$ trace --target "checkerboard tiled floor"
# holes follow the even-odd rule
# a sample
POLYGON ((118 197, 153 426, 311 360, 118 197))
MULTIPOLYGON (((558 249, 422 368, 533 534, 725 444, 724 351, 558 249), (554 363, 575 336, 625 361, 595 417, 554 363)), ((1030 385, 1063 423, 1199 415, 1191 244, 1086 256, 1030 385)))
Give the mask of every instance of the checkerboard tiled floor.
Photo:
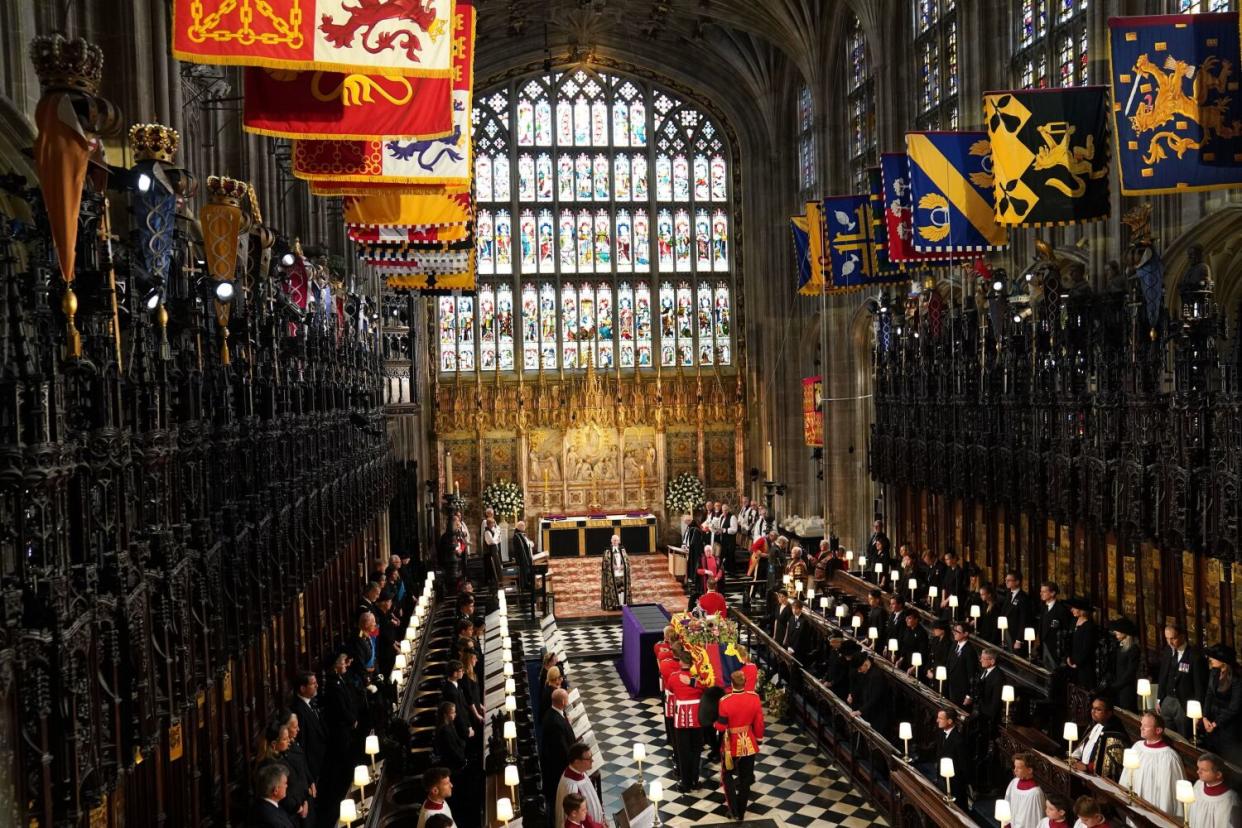
MULTIPOLYGON (((658 699, 631 700, 611 660, 596 661, 577 659, 571 646, 570 656, 575 683, 581 692, 605 761, 602 776, 605 810, 610 816, 618 810, 621 792, 639 779, 632 757, 632 744, 638 739, 646 744, 648 759, 643 768, 646 781, 659 777, 669 798, 659 807, 662 821, 673 828, 730 822, 719 786, 719 765, 705 763, 703 773, 715 781, 715 788, 682 795, 677 792, 658 699)), ((798 728, 769 722, 761 758, 756 767, 755 797, 747 815, 752 819, 770 819, 782 826, 847 826, 855 828, 886 824, 839 770, 825 763, 798 728)))
MULTIPOLYGON (((582 623, 568 622, 558 619, 558 627, 565 639, 568 654, 571 661, 583 659, 595 659, 618 655, 621 649, 621 628, 616 622, 592 623, 582 623)), ((539 630, 523 630, 519 632, 526 659, 537 659, 544 648, 539 630)))

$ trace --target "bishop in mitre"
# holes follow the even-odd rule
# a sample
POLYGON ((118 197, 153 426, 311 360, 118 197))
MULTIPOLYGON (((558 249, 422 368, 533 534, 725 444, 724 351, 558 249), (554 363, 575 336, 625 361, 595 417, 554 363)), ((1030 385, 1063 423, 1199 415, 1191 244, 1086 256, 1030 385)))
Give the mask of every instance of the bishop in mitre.
POLYGON ((1012 828, 1037 828, 1045 815, 1045 795, 1034 778, 1033 755, 1021 752, 1013 755, 1013 777, 1004 796, 1010 807, 1012 828))
POLYGON ((599 796, 589 776, 593 765, 593 759, 590 748, 586 743, 578 742, 571 746, 569 753, 569 763, 559 782, 555 799, 555 819, 550 825, 562 827, 565 823, 564 799, 567 795, 576 793, 585 799, 587 814, 591 819, 601 823, 605 822, 604 810, 599 796))
POLYGON ((1242 824, 1242 802, 1236 792, 1230 790, 1224 779, 1224 762, 1218 755, 1208 753, 1200 756, 1197 761, 1198 781, 1193 785, 1194 799, 1188 810, 1188 825, 1192 828, 1233 828, 1242 824))
POLYGON ((1138 756, 1138 768, 1125 768, 1118 783, 1124 788, 1132 788, 1133 792, 1153 805, 1159 810, 1173 817, 1181 817, 1181 807, 1176 798, 1176 781, 1184 779, 1183 767, 1177 752, 1164 738, 1164 718, 1153 712, 1147 712, 1142 715, 1140 730, 1141 739, 1131 748, 1138 756))

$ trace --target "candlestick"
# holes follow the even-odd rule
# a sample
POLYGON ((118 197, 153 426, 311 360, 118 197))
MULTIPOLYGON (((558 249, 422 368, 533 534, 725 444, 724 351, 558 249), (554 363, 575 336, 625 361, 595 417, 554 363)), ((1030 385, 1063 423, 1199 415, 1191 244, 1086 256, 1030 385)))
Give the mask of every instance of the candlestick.
POLYGON ((660 802, 663 798, 663 790, 661 782, 657 779, 653 779, 648 788, 648 799, 653 803, 654 811, 654 824, 657 826, 661 825, 658 808, 660 802))
POLYGON ((766 480, 774 480, 773 471, 773 453, 772 444, 769 440, 766 444, 765 455, 765 468, 766 480))
POLYGON ((516 739, 516 723, 511 719, 503 723, 503 738, 505 739, 509 755, 514 755, 513 744, 516 739))
POLYGON ((459 481, 454 480, 454 495, 460 497, 460 492, 459 481))
POLYGON ((445 481, 451 481, 455 480, 453 473, 453 460, 451 451, 446 451, 445 456, 445 481))
POLYGON ((637 764, 638 768, 639 781, 640 787, 643 783, 643 772, 642 765, 643 761, 646 757, 645 743, 639 742, 635 742, 632 747, 632 753, 634 760, 637 764))
POLYGON ((370 773, 365 765, 359 765, 354 768, 354 783, 360 790, 360 800, 365 803, 365 786, 371 782, 370 773))

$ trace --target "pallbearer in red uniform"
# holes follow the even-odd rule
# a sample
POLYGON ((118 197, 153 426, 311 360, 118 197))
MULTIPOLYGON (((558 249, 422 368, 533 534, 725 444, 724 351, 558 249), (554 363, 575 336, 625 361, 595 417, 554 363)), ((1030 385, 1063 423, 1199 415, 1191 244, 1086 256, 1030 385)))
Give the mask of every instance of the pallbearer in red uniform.
POLYGON ((679 776, 678 765, 678 757, 674 730, 675 702, 669 682, 672 675, 679 670, 679 654, 670 646, 666 655, 661 657, 658 663, 661 680, 661 686, 664 697, 664 718, 667 742, 673 757, 674 770, 679 776))
POLYGON ((715 577, 708 580, 707 591, 698 598, 698 606, 705 614, 727 616, 727 605, 724 596, 717 591, 718 581, 715 577))
POLYGON ((744 690, 747 679, 744 670, 737 670, 731 676, 732 692, 721 700, 715 727, 723 732, 721 775, 727 805, 733 818, 739 821, 744 821, 754 777, 754 765, 764 733, 764 721, 761 701, 756 692, 744 690))
POLYGON ((690 792, 700 788, 699 776, 700 762, 704 739, 699 716, 699 706, 704 689, 691 674, 692 660, 690 654, 682 652, 679 669, 671 674, 668 684, 674 699, 675 707, 674 732, 680 782, 679 791, 690 792))
POLYGON ((674 629, 670 624, 663 629, 663 639, 655 644, 653 648, 655 656, 658 662, 666 657, 671 656, 674 631, 674 629))
POLYGON ((758 670, 757 665, 750 661, 748 650, 743 646, 739 644, 735 646, 736 656, 741 663, 740 671, 745 675, 745 683, 744 690, 750 692, 755 691, 758 675, 758 670))

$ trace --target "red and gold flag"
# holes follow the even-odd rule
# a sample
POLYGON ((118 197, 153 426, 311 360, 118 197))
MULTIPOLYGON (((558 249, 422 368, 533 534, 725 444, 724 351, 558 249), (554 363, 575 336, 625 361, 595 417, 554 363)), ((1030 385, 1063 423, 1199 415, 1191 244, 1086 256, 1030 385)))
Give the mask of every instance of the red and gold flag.
POLYGON ((822 376, 803 377, 803 401, 804 443, 809 447, 823 447, 823 391, 822 376))
POLYGON ((467 239, 468 232, 466 223, 424 226, 347 226, 347 232, 350 240, 361 243, 398 243, 436 245, 458 243, 467 239))
POLYGON ((464 223, 471 220, 474 213, 469 193, 445 194, 421 194, 381 193, 363 197, 350 197, 345 199, 345 222, 356 225, 430 225, 464 223))
POLYGON ((172 51, 179 60, 204 63, 258 66, 306 71, 365 72, 404 76, 445 77, 451 73, 451 25, 455 0, 173 0, 172 51))
POLYGON ((451 98, 452 122, 451 132, 447 136, 421 139, 371 124, 371 141, 308 139, 295 140, 293 148, 293 173, 301 178, 342 182, 368 182, 381 181, 387 184, 468 184, 471 176, 471 123, 475 19, 474 5, 463 0, 458 3, 454 17, 454 71, 451 98))

